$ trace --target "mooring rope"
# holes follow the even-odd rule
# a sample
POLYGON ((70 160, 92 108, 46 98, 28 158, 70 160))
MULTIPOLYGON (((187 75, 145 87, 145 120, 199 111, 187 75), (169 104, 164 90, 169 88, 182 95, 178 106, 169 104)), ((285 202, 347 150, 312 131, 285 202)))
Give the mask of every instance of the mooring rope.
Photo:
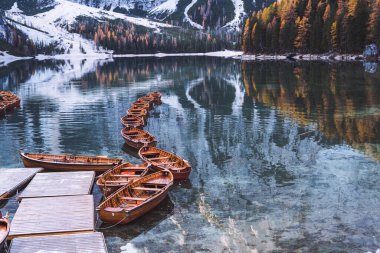
MULTIPOLYGON (((104 228, 99 228, 96 230, 103 230, 112 228, 118 225, 122 222, 127 218, 129 217, 127 216, 125 217, 121 220, 115 224, 112 225, 104 228)), ((98 216, 96 223, 97 224, 99 220, 99 218, 98 216)))

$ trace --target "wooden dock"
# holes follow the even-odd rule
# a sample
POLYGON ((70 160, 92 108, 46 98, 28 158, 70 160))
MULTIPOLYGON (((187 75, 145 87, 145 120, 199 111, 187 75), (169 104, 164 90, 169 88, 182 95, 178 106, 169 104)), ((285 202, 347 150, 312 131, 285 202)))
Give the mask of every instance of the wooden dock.
POLYGON ((93 232, 91 233, 87 233, 75 234, 56 236, 38 236, 31 238, 17 238, 12 241, 10 249, 10 253, 26 253, 49 252, 63 252, 67 253, 76 252, 106 253, 107 253, 107 248, 105 243, 103 234, 98 232, 93 232))
POLYGON ((39 198, 27 198, 23 199, 19 206, 11 223, 10 233, 8 238, 9 240, 20 237, 29 237, 41 235, 55 235, 86 232, 92 232, 95 230, 94 217, 94 200, 92 195, 82 195, 78 196, 47 197, 39 198))
POLYGON ((27 184, 34 176, 34 175, 43 170, 42 168, 0 168, 0 201, 5 199, 27 184))
POLYGON ((95 176, 95 172, 91 171, 84 171, 82 172, 65 172, 43 173, 38 173, 32 180, 25 189, 19 196, 19 200, 26 198, 46 197, 61 196, 68 196, 83 195, 90 194, 92 190, 93 185, 95 176))

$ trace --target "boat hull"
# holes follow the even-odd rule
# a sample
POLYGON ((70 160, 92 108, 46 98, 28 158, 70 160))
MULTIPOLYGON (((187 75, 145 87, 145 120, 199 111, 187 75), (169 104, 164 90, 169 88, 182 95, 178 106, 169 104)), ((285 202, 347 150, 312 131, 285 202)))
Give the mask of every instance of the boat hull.
POLYGON ((106 223, 119 224, 127 224, 140 217, 152 210, 164 200, 168 193, 169 189, 168 189, 150 201, 146 203, 143 204, 134 210, 130 211, 132 212, 127 212, 123 210, 117 212, 107 211, 104 209, 99 210, 99 215, 101 220, 106 223))
POLYGON ((149 172, 150 166, 149 164, 133 164, 126 162, 128 163, 121 164, 111 169, 98 177, 96 184, 100 189, 104 196, 108 196, 115 192, 115 191, 128 184, 134 180, 146 175, 149 172))
POLYGON ((151 96, 155 99, 153 100, 155 104, 160 105, 158 104, 162 104, 161 97, 161 93, 159 92, 153 92, 149 94, 151 96))
POLYGON ((148 132, 141 129, 142 130, 137 130, 133 128, 129 128, 127 127, 121 130, 121 134, 126 144, 127 145, 132 148, 138 150, 144 146, 153 147, 157 146, 157 141, 155 137, 148 132), (133 138, 134 135, 138 135, 141 137, 139 138, 133 138), (131 134, 133 135, 131 137, 130 133, 131 134))
POLYGON ((192 169, 190 165, 187 161, 176 155, 167 151, 161 150, 157 148, 153 147, 142 147, 138 153, 140 158, 145 162, 149 163, 153 169, 160 171, 163 170, 169 170, 173 174, 174 180, 184 180, 188 179, 192 169), (152 153, 148 154, 151 149, 155 157, 149 157, 152 153), (176 162, 177 161, 181 162, 181 164, 177 166, 173 166, 176 162), (163 161, 157 163, 157 159, 159 160, 162 159, 163 161), (161 159, 160 156, 164 156, 161 159), (156 155, 160 155, 158 156, 156 158, 156 155), (168 163, 168 158, 170 160, 168 163))
POLYGON ((98 173, 102 173, 106 171, 111 168, 115 167, 118 164, 101 164, 97 165, 91 164, 82 164, 60 163, 58 162, 56 163, 44 161, 37 161, 24 156, 22 156, 22 160, 25 167, 33 168, 40 167, 45 169, 46 170, 58 172, 73 171, 94 171, 98 173))
POLYGON ((140 129, 143 129, 147 121, 142 117, 135 117, 136 119, 136 121, 131 121, 125 120, 125 117, 122 117, 120 120, 121 124, 125 127, 132 127, 140 129))
POLYGON ((0 219, 0 252, 3 249, 6 243, 10 228, 10 226, 9 222, 7 218, 3 218, 5 219, 0 219))
POLYGON ((119 183, 118 185, 114 185, 106 186, 104 184, 100 183, 97 181, 96 183, 98 186, 100 190, 104 196, 108 196, 110 195, 122 187, 129 183, 129 181, 127 181, 124 183, 119 183))
POLYGON ((131 141, 128 139, 124 138, 126 144, 131 147, 137 150, 138 150, 144 146, 148 146, 155 147, 157 145, 157 141, 149 142, 150 143, 135 142, 131 141))
POLYGON ((185 169, 177 170, 169 168, 168 167, 162 166, 158 164, 154 164, 152 163, 151 165, 152 169, 159 171, 162 170, 169 170, 173 175, 174 180, 184 180, 188 179, 189 176, 191 172, 191 167, 186 167, 185 169))

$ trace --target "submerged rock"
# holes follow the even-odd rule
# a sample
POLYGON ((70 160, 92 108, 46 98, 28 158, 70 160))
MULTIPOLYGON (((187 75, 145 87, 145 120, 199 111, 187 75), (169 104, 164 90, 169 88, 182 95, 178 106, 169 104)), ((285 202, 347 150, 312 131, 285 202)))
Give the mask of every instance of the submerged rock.
POLYGON ((379 56, 379 52, 378 48, 376 44, 373 43, 366 46, 363 52, 363 57, 367 60, 377 60, 378 56, 379 56))
POLYGON ((377 71, 378 65, 376 62, 365 62, 367 61, 363 62, 363 65, 365 72, 373 74, 377 71))

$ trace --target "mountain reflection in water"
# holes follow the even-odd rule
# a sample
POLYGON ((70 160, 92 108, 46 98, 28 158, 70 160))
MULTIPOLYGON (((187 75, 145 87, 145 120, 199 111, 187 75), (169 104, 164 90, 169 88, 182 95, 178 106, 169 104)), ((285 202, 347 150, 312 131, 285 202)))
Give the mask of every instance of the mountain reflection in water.
MULTIPOLYGON (((189 181, 177 183, 165 201, 158 209, 127 226, 117 226, 104 231, 110 252, 200 252, 255 252, 358 252, 375 251, 380 247, 379 184, 380 178, 379 151, 379 119, 380 75, 378 70, 374 75, 364 71, 361 63, 285 62, 256 62, 242 63, 238 60, 201 57, 170 57, 166 58, 133 58, 104 61, 86 60, 70 61, 20 61, 0 69, 0 88, 10 90, 22 98, 22 107, 0 121, 0 167, 15 167, 22 166, 17 150, 58 153, 80 153, 123 157, 126 161, 137 162, 141 161, 123 147, 124 141, 120 135, 121 125, 119 119, 134 100, 152 90, 162 91, 164 103, 156 108, 150 115, 146 129, 158 138, 158 147, 178 153, 190 162, 193 168, 189 181)), ((10 210, 12 216, 18 205, 14 197, 1 210, 10 210)), ((94 190, 96 203, 102 199, 98 188, 94 190)))

